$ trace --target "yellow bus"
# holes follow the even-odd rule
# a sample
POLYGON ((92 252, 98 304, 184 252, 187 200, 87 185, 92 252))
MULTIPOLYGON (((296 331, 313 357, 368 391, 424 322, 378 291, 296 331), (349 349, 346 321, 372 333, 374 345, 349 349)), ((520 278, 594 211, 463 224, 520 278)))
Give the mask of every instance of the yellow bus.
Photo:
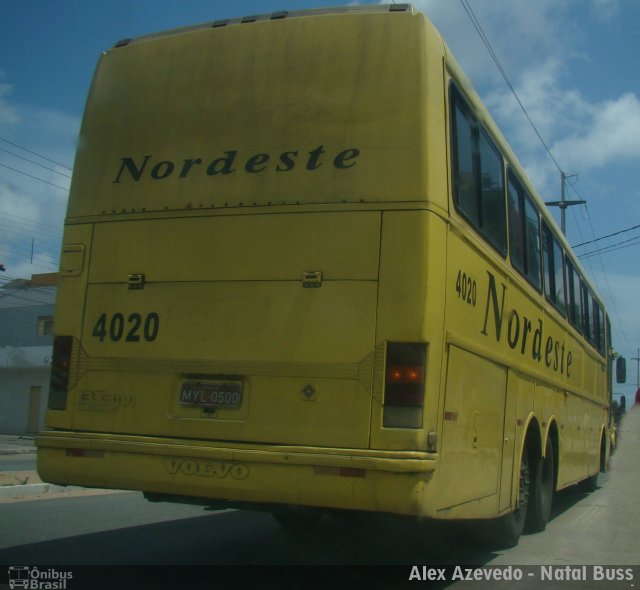
POLYGON ((428 18, 408 5, 378 5, 272 14, 220 21, 119 42, 102 55, 90 90, 78 145, 62 249, 47 430, 38 436, 38 471, 45 482, 143 491, 149 500, 195 502, 213 506, 257 506, 272 511, 287 527, 310 522, 312 514, 335 509, 381 512, 441 519, 490 519, 503 542, 515 544, 523 529, 542 530, 549 517, 553 492, 587 479, 592 485, 607 462, 611 376, 609 327, 604 307, 508 145, 428 18))

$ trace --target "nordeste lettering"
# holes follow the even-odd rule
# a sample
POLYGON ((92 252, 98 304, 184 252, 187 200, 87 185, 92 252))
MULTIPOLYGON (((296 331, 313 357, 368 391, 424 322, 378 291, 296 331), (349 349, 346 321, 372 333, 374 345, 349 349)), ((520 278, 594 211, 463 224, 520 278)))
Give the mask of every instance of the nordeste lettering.
POLYGON ((121 158, 113 183, 117 184, 127 181, 138 182, 145 178, 161 181, 170 178, 185 179, 197 174, 209 176, 225 176, 235 173, 259 174, 270 170, 276 173, 288 173, 297 167, 309 171, 314 171, 324 166, 338 170, 345 170, 355 167, 361 152, 355 147, 343 149, 333 155, 327 155, 324 145, 320 145, 306 153, 296 150, 285 151, 274 157, 269 153, 261 152, 247 156, 239 154, 238 150, 228 150, 208 159, 198 158, 186 158, 180 161, 154 158, 152 154, 137 156, 126 156, 121 158))

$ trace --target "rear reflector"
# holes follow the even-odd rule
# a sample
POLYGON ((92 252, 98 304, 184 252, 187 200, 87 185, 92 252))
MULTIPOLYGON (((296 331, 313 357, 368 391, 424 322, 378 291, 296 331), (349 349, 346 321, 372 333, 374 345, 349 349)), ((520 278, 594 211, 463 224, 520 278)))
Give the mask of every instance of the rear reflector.
POLYGON ((338 467, 318 466, 314 466, 314 473, 317 475, 328 475, 344 477, 349 477, 362 478, 366 477, 366 470, 358 468, 338 467))
POLYGON ((75 448, 67 448, 65 454, 69 457, 95 458, 104 458, 104 451, 94 450, 75 448))
POLYGON ((70 370, 73 339, 71 336, 58 336, 54 338, 53 348, 52 365, 48 405, 48 409, 59 410, 66 410, 70 370))

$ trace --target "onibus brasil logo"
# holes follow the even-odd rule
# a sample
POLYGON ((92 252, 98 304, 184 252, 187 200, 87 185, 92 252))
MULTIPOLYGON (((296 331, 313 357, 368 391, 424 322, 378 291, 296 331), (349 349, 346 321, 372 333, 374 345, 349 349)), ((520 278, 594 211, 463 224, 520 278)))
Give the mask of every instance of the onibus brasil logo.
POLYGON ((73 578, 72 572, 58 570, 53 568, 41 569, 37 567, 25 566, 10 566, 8 569, 9 589, 46 590, 65 590, 69 587, 67 582, 73 578))

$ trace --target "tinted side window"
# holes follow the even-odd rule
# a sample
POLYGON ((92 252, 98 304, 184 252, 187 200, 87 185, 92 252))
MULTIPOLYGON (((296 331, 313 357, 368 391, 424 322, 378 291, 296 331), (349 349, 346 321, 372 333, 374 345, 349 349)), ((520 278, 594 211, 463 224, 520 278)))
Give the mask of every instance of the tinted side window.
POLYGON ((605 348, 605 342, 604 319, 600 304, 594 300, 593 303, 593 320, 595 331, 595 345, 598 351, 602 354, 604 354, 605 348))
POLYGON ((452 86, 452 136, 453 196, 456 207, 474 226, 501 254, 506 255, 506 213, 504 183, 504 166, 501 154, 487 134, 478 123, 465 101, 452 86))
POLYGON ((545 269, 545 293, 549 301, 551 302, 564 314, 566 310, 564 275, 565 277, 564 264, 564 254, 560 244, 546 224, 543 224, 543 254, 545 269))
POLYGON ((540 244, 540 225, 539 214, 535 206, 530 199, 525 193, 524 206, 525 218, 526 254, 527 252, 527 276, 532 283, 539 289, 541 288, 541 270, 540 253, 541 249, 540 244))
POLYGON ((514 175, 510 170, 508 184, 509 223, 510 241, 510 252, 512 264, 540 291, 541 285, 540 246, 540 225, 538 211, 528 195, 514 175))
POLYGON ((525 255, 525 225, 524 212, 522 206, 521 189, 510 172, 508 183, 509 236, 510 254, 512 265, 523 274, 526 274, 525 255))
POLYGON ((455 145, 453 162, 454 168, 454 199, 457 206, 466 216, 474 225, 480 225, 479 209, 476 191, 476 183, 474 169, 474 147, 473 130, 468 117, 456 104, 454 121, 455 133, 455 145))
POLYGON ((595 342, 595 332, 593 322, 593 314, 592 316, 593 302, 592 297, 587 287, 583 283, 582 293, 583 291, 583 313, 584 335, 592 344, 595 342))
POLYGON ((495 247, 502 253, 506 253, 506 213, 504 195, 504 172, 502 156, 497 149, 485 134, 481 131, 479 139, 480 173, 481 221, 485 234, 495 247))
POLYGON ((567 287, 569 319, 574 326, 581 332, 583 331, 582 295, 581 288, 581 280, 578 272, 568 260, 567 263, 567 287))

